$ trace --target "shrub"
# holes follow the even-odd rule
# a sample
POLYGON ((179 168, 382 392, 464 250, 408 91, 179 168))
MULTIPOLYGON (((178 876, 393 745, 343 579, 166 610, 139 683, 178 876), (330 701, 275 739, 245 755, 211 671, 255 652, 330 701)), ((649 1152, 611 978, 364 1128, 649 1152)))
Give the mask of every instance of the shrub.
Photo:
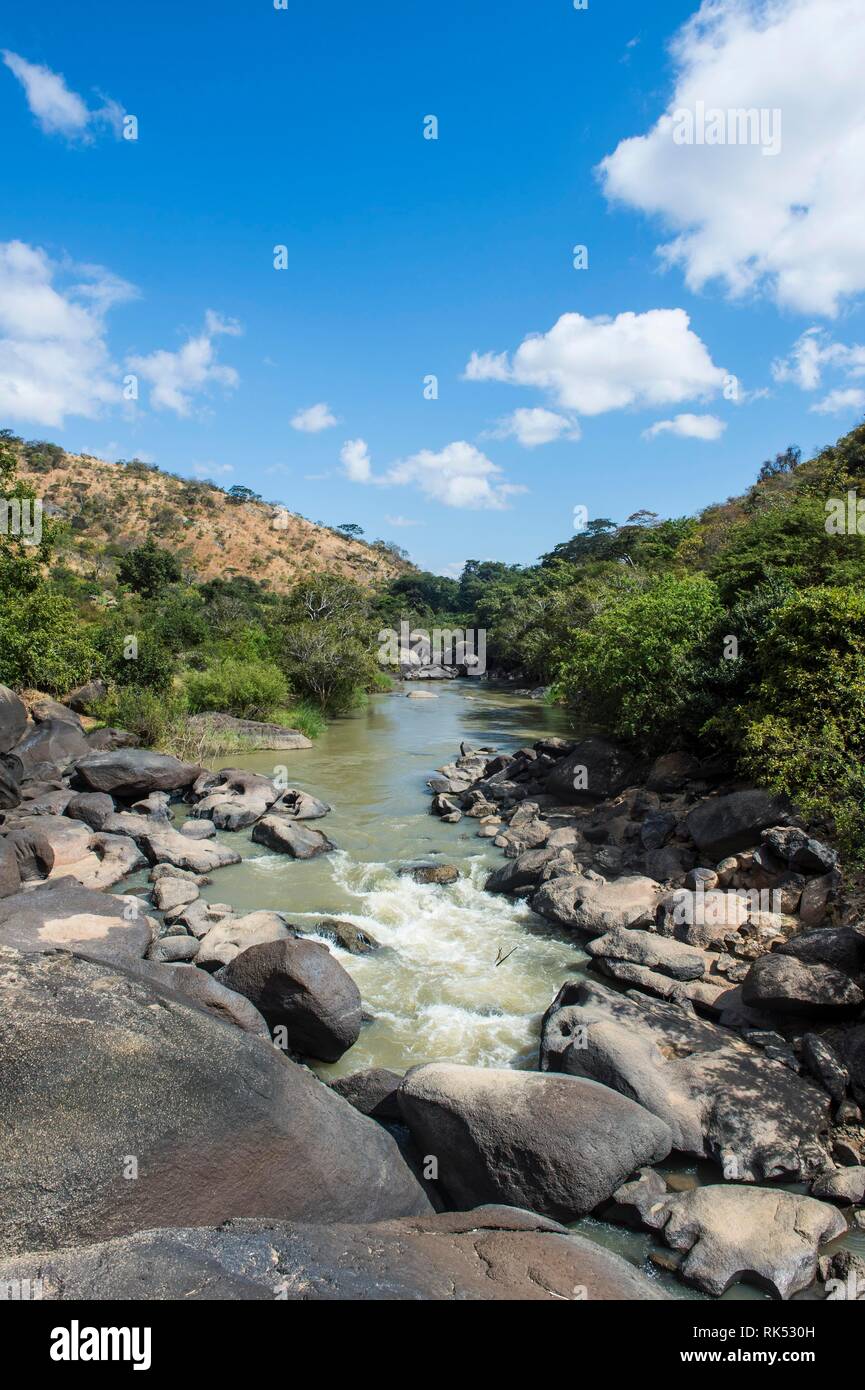
POLYGON ((288 687, 284 676, 278 668, 264 661, 252 660, 241 661, 228 657, 219 660, 202 672, 188 672, 185 679, 186 692, 191 712, 220 711, 242 718, 268 719, 276 708, 285 705, 288 698, 288 687))
POLYGON ((14 687, 31 687, 53 694, 64 693, 89 679, 97 667, 98 657, 87 631, 83 629, 77 610, 71 601, 43 586, 31 593, 7 595, 0 606, 0 681, 14 687))

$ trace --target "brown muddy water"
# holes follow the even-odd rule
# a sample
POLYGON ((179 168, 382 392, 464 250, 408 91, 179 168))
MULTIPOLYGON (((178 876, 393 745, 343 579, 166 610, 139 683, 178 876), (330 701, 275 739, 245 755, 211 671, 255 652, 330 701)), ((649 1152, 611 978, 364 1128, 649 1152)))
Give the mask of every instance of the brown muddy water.
MULTIPOLYGON (((574 940, 536 916, 525 904, 483 891, 488 872, 502 863, 501 851, 477 836, 475 821, 446 825, 429 813, 428 777, 457 755, 461 741, 510 751, 548 735, 570 736, 576 733, 567 713, 491 684, 462 680, 433 686, 400 685, 390 694, 372 696, 366 708, 332 723, 309 751, 236 755, 224 761, 271 776, 285 767, 289 785, 311 792, 333 806, 322 826, 339 852, 303 863, 252 844, 249 831, 218 836, 245 856, 242 863, 219 871, 202 895, 242 911, 273 908, 309 932, 322 917, 337 917, 366 929, 384 948, 365 957, 351 955, 326 942, 359 985, 366 1010, 373 1016, 355 1046, 335 1065, 315 1065, 324 1080, 377 1065, 400 1071, 434 1059, 497 1067, 536 1067, 540 1018, 563 982, 585 969, 587 957, 574 940), (461 878, 451 886, 418 885, 398 868, 422 862, 456 864, 461 878), (437 698, 411 699, 408 691, 431 688, 437 698)), ((573 1227, 639 1266, 679 1298, 704 1298, 647 1261, 656 1242, 649 1236, 589 1218, 573 1227)), ((714 1165, 683 1161, 660 1166, 678 1186, 720 1180, 714 1165)), ((766 1297, 752 1286, 737 1283, 724 1296, 725 1300, 766 1297)), ((865 1256, 865 1235, 857 1233, 846 1242, 865 1256)))

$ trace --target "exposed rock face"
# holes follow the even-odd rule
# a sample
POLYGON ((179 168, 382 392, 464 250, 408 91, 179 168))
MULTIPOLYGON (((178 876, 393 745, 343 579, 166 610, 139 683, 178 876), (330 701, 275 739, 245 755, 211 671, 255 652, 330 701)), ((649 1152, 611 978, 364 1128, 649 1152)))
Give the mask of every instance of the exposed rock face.
POLYGON ((443 864, 439 865, 424 865, 401 870, 401 874, 410 874, 414 881, 422 885, 449 885, 457 882, 460 876, 458 868, 453 865, 443 864))
POLYGON ((200 768, 184 763, 172 756, 139 749, 125 748, 107 752, 90 752, 78 758, 75 775, 87 790, 105 792, 127 800, 143 797, 154 791, 179 791, 191 786, 200 773, 200 768))
POLYGON ((14 845, 5 836, 0 842, 0 897, 7 897, 19 892, 21 885, 21 878, 18 859, 14 845))
POLYGON ((141 978, 64 954, 26 956, 0 948, 0 1005, 6 1040, 0 1059, 0 1166, 4 1175, 0 1252, 8 1255, 96 1241, 181 1220, 207 1226, 241 1215, 317 1221, 378 1220, 427 1212, 429 1203, 390 1135, 264 1041, 205 1014, 141 978), (75 1143, 46 1143, 48 1135, 74 1135, 75 1143), (127 1177, 132 1159, 137 1166, 137 1178, 127 1177))
POLYGON ((375 1119, 398 1122, 402 1121, 402 1112, 399 1105, 398 1092, 403 1078, 400 1074, 384 1068, 371 1068, 336 1080, 331 1083, 332 1089, 346 1100, 358 1111, 375 1119))
POLYGON ((28 724, 28 712, 23 702, 8 686, 0 685, 0 753, 6 753, 14 747, 23 736, 28 724))
POLYGON ((829 1096, 729 1030, 704 1021, 682 1007, 632 994, 624 996, 591 981, 564 986, 545 1017, 541 1045, 541 1069, 590 1077, 638 1101, 671 1126, 674 1149, 718 1160, 729 1176, 747 1182, 784 1178, 791 1180, 806 1178, 826 1163, 824 1137, 829 1121, 829 1096))
POLYGON ((107 690, 105 683, 99 679, 95 679, 73 690, 66 698, 66 705, 74 711, 85 714, 90 713, 92 707, 105 697, 107 690))
POLYGON ((576 873, 549 880, 542 884, 531 900, 532 908, 550 921, 594 935, 599 935, 614 929, 639 925, 648 925, 654 917, 661 891, 660 884, 641 876, 627 876, 608 882, 597 875, 590 878, 576 873))
POLYGON ((657 758, 653 764, 648 775, 646 785, 650 790, 660 793, 672 793, 680 791, 691 781, 700 777, 700 765, 698 760, 685 752, 673 752, 657 758))
POLYGON ((820 962, 807 962, 793 956, 773 952, 754 961, 742 986, 742 996, 745 1003, 759 1009, 792 1014, 811 1014, 816 1016, 845 1015, 856 1011, 865 1000, 862 989, 846 974, 820 962))
POLYGON ((432 1063, 409 1072, 400 1087, 398 1103, 421 1153, 438 1159, 438 1180, 458 1205, 474 1206, 491 1200, 529 1208, 568 1221, 589 1211, 611 1195, 620 1182, 643 1163, 658 1161, 670 1152, 672 1136, 668 1126, 629 1099, 600 1085, 568 1077, 432 1063))
POLYGON ((238 830, 253 824, 264 815, 280 795, 271 779, 242 769, 228 768, 213 774, 206 774, 198 778, 193 789, 193 795, 201 797, 194 809, 194 815, 212 820, 217 828, 232 831, 238 830))
POLYGON ((619 746, 601 737, 591 736, 580 741, 567 756, 559 760, 546 779, 546 791, 564 803, 578 804, 601 801, 618 793, 635 780, 640 770, 633 757, 619 746))
POLYGON ((812 1185, 811 1190, 812 1196, 845 1205, 865 1203, 865 1166, 855 1165, 819 1175, 812 1185))
POLYGON ((70 708, 50 698, 43 698, 30 704, 31 716, 35 722, 40 723, 53 719, 69 723, 83 735, 84 731, 83 725, 79 715, 70 708))
POLYGON ((791 809, 784 801, 773 797, 763 790, 756 789, 733 792, 702 801, 690 813, 685 822, 687 829, 701 853, 715 861, 751 846, 758 842, 764 829, 788 824, 792 817, 791 809))
POLYGON ((678 941, 645 931, 617 928, 588 943, 586 948, 590 956, 604 965, 608 963, 625 962, 657 970, 677 980, 687 981, 701 978, 707 970, 707 957, 705 953, 678 941))
POLYGON ((307 860, 322 854, 331 852, 336 848, 322 832, 308 828, 287 817, 269 814, 258 821, 252 832, 252 840, 278 852, 286 853, 297 859, 307 860))
POLYGON ((775 948, 777 954, 793 956, 808 964, 820 963, 852 976, 865 972, 865 929, 841 926, 802 931, 775 948))
POLYGON ((234 1220, 219 1228, 181 1228, 154 1230, 83 1248, 20 1256, 0 1263, 0 1280, 42 1278, 45 1299, 110 1301, 177 1300, 187 1303, 200 1300, 405 1301, 584 1301, 663 1301, 669 1296, 625 1260, 539 1216, 510 1208, 487 1207, 464 1214, 445 1213, 366 1225, 292 1225, 263 1220, 234 1220))
POLYGON ((50 952, 58 950, 83 953, 95 959, 122 966, 143 956, 153 940, 155 923, 145 915, 138 900, 88 890, 68 876, 32 890, 0 899, 0 944, 28 952, 50 952))
POLYGON ((322 936, 337 946, 353 955, 364 955, 380 949, 380 944, 372 935, 353 923, 327 917, 316 923, 314 927, 293 928, 298 935, 315 935, 322 936))
POLYGON ((325 946, 308 940, 290 938, 254 945, 239 953, 220 973, 221 982, 249 999, 263 1015, 272 1029, 284 1028, 287 1046, 298 1053, 325 1061, 337 1061, 358 1039, 362 1021, 361 996, 356 984, 325 946))

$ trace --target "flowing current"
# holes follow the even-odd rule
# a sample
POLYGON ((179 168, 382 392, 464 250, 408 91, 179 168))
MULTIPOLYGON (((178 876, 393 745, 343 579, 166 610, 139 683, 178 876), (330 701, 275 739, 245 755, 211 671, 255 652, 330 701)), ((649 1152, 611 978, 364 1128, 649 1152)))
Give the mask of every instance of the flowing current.
POLYGON ((429 814, 428 776, 458 755, 461 740, 509 751, 550 733, 568 734, 568 716, 539 702, 466 681, 429 686, 437 698, 406 698, 418 685, 399 686, 393 695, 375 696, 364 710, 332 724, 311 750, 291 753, 267 752, 224 759, 270 776, 282 764, 292 785, 313 793, 333 806, 332 814, 319 824, 339 848, 336 854, 300 863, 232 835, 219 837, 242 849, 244 863, 219 872, 204 893, 213 901, 227 901, 237 910, 278 909, 308 932, 322 917, 336 917, 359 927, 379 941, 381 949, 363 957, 329 946, 359 985, 365 1009, 372 1015, 355 1047, 336 1065, 316 1069, 330 1077, 376 1065, 401 1070, 424 1061, 445 1060, 494 1066, 535 1065, 539 1019, 559 987, 586 958, 577 946, 539 919, 525 904, 483 891, 489 871, 503 862, 501 851, 477 836, 478 823, 466 818, 454 827, 429 814), (456 864, 461 878, 450 886, 421 885, 397 870, 417 862, 456 864))

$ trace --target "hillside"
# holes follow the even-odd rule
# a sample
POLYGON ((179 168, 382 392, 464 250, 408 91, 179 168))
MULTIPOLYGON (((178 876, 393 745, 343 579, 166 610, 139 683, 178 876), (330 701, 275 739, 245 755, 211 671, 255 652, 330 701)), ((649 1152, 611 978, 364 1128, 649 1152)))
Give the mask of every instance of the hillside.
POLYGON ((176 553, 190 579, 203 580, 247 576, 266 583, 273 593, 283 593, 304 576, 327 571, 372 588, 413 569, 408 560, 382 542, 368 543, 340 535, 276 504, 259 501, 238 502, 212 483, 181 478, 139 461, 109 463, 88 455, 69 454, 54 444, 22 444, 18 451, 20 476, 49 507, 50 512, 69 524, 56 552, 58 562, 103 586, 110 585, 118 558, 149 537, 176 553))

